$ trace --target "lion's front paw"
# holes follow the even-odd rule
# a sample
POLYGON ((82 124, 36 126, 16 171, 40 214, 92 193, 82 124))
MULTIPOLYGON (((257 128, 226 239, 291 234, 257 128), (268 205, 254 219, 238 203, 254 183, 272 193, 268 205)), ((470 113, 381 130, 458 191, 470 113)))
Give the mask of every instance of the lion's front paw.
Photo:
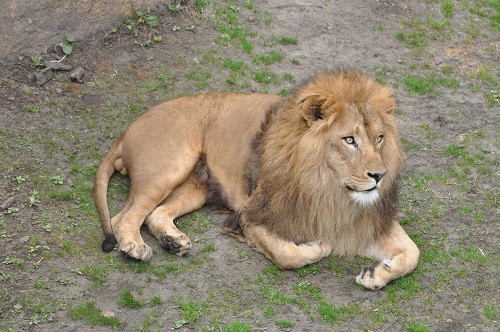
POLYGON ((187 255, 191 248, 191 241, 187 236, 183 234, 179 236, 175 237, 164 233, 162 233, 158 238, 161 245, 164 248, 171 251, 177 255, 181 257, 187 255))
POLYGON ((151 247, 144 243, 124 242, 125 243, 120 243, 119 248, 120 251, 124 254, 130 257, 143 261, 148 261, 151 259, 152 255, 152 251, 151 247))
POLYGON ((361 285, 366 288, 372 290, 378 290, 384 287, 390 279, 388 279, 386 275, 388 273, 378 264, 373 266, 364 267, 361 272, 356 278, 355 280, 357 284, 361 285))

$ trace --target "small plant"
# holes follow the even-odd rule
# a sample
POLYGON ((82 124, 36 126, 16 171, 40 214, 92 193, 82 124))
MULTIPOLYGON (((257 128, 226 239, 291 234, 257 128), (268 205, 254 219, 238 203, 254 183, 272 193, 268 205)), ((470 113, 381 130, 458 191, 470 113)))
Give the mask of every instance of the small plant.
POLYGON ((405 330, 408 332, 428 332, 430 331, 429 327, 425 324, 421 323, 413 323, 415 324, 411 324, 405 327, 405 330))
POLYGON ((172 3, 168 5, 169 12, 170 11, 174 13, 180 12, 182 9, 181 4, 179 3, 172 3))
POLYGON ((183 326, 187 324, 187 321, 184 319, 176 321, 175 320, 174 324, 173 324, 171 329, 174 330, 182 328, 183 326))
POLYGON ((48 223, 46 224, 42 227, 44 231, 48 233, 52 232, 52 224, 50 223, 48 223))
POLYGON ((14 265, 19 266, 23 264, 25 262, 22 259, 18 258, 13 258, 7 257, 4 261, 3 263, 6 265, 14 265))
POLYGON ((37 106, 33 104, 29 104, 27 107, 27 111, 31 113, 37 113, 39 110, 37 106))
POLYGON ((7 214, 12 215, 16 214, 20 211, 19 208, 15 207, 10 207, 4 212, 7 214))
POLYGON ((66 35, 62 43, 60 44, 59 44, 62 50, 65 55, 70 55, 73 51, 73 43, 75 40, 74 36, 70 35, 66 35))
POLYGON ((29 195, 29 206, 31 207, 38 206, 40 202, 38 198, 38 191, 34 190, 31 193, 30 197, 29 195))
POLYGON ((276 321, 276 325, 281 328, 292 328, 294 327, 294 323, 293 322, 288 320, 281 319, 276 321))
POLYGON ((59 175, 53 175, 55 176, 51 176, 50 179, 55 185, 62 185, 64 183, 63 178, 59 175))
POLYGON ((453 15, 453 8, 454 4, 453 1, 449 0, 445 0, 442 4, 441 7, 443 14, 445 18, 451 19, 453 15))
POLYGON ((31 56, 31 64, 33 68, 44 68, 45 66, 44 58, 40 55, 35 55, 31 56))
POLYGON ((129 290, 125 290, 124 292, 123 290, 118 300, 118 305, 121 307, 127 308, 131 308, 136 309, 134 308, 139 308, 144 305, 143 304, 140 300, 135 299, 129 290))
POLYGON ((175 32, 180 31, 180 27, 178 25, 174 25, 172 28, 172 31, 175 32))
POLYGON ((60 278, 57 280, 59 284, 66 286, 70 285, 75 284, 75 279, 71 278, 67 278, 69 277, 65 278, 60 278))
POLYGON ((15 179, 16 183, 19 184, 20 184, 26 181, 28 179, 24 176, 20 175, 18 176, 16 176, 15 179))
POLYGON ((297 38, 288 36, 282 36, 279 41, 281 45, 297 45, 298 43, 298 42, 297 38))

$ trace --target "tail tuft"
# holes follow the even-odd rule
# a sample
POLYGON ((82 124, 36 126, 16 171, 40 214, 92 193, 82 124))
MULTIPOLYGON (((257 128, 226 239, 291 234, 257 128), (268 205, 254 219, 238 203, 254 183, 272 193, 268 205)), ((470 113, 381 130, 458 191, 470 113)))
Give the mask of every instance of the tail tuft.
POLYGON ((105 237, 104 241, 102 243, 102 250, 105 252, 109 252, 113 250, 117 242, 113 234, 107 234, 105 237))

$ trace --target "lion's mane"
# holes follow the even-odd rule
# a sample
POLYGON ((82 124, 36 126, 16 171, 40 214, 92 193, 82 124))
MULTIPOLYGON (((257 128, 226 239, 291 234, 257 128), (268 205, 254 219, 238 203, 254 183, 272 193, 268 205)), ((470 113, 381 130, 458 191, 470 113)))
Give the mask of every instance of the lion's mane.
MULTIPOLYGON (((253 153, 249 167, 249 191, 253 194, 240 212, 239 223, 243 229, 250 224, 264 224, 268 230, 287 240, 299 243, 319 240, 331 244, 335 254, 356 254, 362 251, 378 237, 386 232, 397 212, 397 189, 403 161, 403 155, 399 135, 392 113, 395 106, 391 90, 356 72, 345 70, 333 74, 320 75, 305 84, 280 103, 268 110, 265 120, 253 143, 253 153), (366 104, 380 116, 385 126, 389 128, 384 134, 385 145, 381 156, 388 170, 378 201, 370 206, 364 206, 356 203, 348 197, 336 173, 327 169, 325 158, 326 154, 326 143, 318 139, 297 107, 307 96, 314 96, 331 112, 345 112, 348 105, 357 105, 361 110, 366 104)), ((334 125, 335 119, 331 116, 332 120, 324 124, 325 128, 315 128, 319 131, 334 125)))

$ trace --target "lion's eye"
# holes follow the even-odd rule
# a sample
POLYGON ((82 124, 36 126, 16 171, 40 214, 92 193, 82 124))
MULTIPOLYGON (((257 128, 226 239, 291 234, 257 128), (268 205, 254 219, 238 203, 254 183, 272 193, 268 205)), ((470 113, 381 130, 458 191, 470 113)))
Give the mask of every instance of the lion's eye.
POLYGON ((377 135, 376 142, 377 143, 381 143, 383 140, 383 135, 379 135, 378 137, 377 135))
POLYGON ((344 139, 344 140, 347 144, 357 146, 356 142, 355 141, 354 137, 350 136, 342 138, 344 139))

